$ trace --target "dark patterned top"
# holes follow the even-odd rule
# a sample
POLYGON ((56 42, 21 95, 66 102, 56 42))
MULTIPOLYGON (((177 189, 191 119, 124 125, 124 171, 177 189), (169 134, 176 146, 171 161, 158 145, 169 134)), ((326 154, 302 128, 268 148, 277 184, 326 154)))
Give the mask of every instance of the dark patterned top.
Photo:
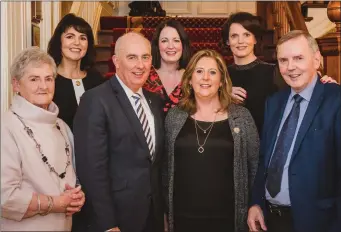
POLYGON ((151 92, 158 93, 163 100, 164 102, 164 112, 166 112, 171 108, 177 105, 182 94, 181 93, 181 83, 178 84, 171 93, 172 94, 168 95, 165 89, 159 76, 154 68, 152 68, 150 72, 149 78, 147 80, 143 87, 145 89, 151 92))

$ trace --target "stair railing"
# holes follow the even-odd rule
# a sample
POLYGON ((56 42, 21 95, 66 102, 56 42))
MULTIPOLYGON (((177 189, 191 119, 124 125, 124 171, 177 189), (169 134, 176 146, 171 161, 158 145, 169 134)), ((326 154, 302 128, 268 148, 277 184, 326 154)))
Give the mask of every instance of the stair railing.
POLYGON ((317 39, 323 59, 324 68, 323 72, 329 76, 334 78, 338 83, 341 83, 341 24, 341 1, 329 1, 327 9, 327 14, 330 21, 336 24, 335 30, 330 32, 327 34, 317 39))
POLYGON ((274 42, 277 43, 278 39, 287 33, 291 30, 301 30, 308 31, 307 27, 305 23, 304 18, 301 12, 301 3, 296 1, 292 2, 280 1, 275 1, 277 2, 272 2, 272 12, 274 20, 274 24, 275 34, 274 42))

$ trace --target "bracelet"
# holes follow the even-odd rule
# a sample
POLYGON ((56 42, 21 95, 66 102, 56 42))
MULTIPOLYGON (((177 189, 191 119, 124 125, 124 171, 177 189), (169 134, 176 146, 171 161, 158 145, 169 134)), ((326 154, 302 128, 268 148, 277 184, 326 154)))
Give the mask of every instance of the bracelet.
POLYGON ((51 202, 51 204, 50 204, 48 209, 47 214, 49 214, 54 206, 53 198, 50 196, 48 196, 49 200, 49 202, 51 202))
POLYGON ((39 194, 37 194, 37 198, 38 210, 38 214, 41 214, 41 203, 40 199, 39 194))
POLYGON ((46 212, 44 213, 40 213, 41 216, 45 216, 50 213, 51 209, 52 211, 53 205, 54 205, 53 200, 51 196, 47 196, 48 200, 48 208, 46 212))

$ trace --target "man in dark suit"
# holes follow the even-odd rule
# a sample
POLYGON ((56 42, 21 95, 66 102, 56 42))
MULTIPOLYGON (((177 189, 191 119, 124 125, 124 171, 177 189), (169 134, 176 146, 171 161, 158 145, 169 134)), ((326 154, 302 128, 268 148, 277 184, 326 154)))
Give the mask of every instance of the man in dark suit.
POLYGON ((317 71, 320 65, 321 57, 317 43, 308 33, 301 31, 291 31, 280 39, 277 46, 277 55, 280 71, 287 84, 291 87, 275 94, 267 100, 260 155, 260 162, 253 189, 251 205, 248 216, 248 224, 251 231, 266 230, 272 232, 332 232, 341 231, 341 111, 341 104, 340 87, 335 84, 323 84, 319 81, 317 71))
POLYGON ((77 175, 86 195, 87 200, 85 209, 87 216, 86 222, 89 232, 119 231, 126 232, 156 232, 163 231, 163 203, 161 191, 161 175, 160 166, 163 151, 163 116, 161 98, 141 89, 148 77, 152 62, 150 42, 140 34, 132 32, 122 36, 116 41, 115 52, 113 59, 116 69, 116 75, 101 85, 89 91, 85 92, 81 99, 74 123, 75 148, 77 175))

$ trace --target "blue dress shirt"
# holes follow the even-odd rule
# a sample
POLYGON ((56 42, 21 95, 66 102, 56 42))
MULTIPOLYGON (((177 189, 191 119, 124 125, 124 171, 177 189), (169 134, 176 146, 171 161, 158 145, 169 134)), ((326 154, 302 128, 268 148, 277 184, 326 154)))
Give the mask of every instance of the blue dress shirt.
MULTIPOLYGON (((286 162, 284 166, 280 192, 273 199, 270 195, 266 188, 266 199, 273 204, 290 206, 291 204, 289 190, 288 169, 296 139, 299 129, 306 111, 314 89, 315 85, 317 81, 318 77, 316 76, 314 80, 302 91, 298 94, 304 98, 300 104, 300 112, 298 122, 293 141, 290 148, 286 162)), ((276 147, 277 140, 283 125, 291 110, 293 106, 294 102, 293 95, 297 94, 292 88, 289 96, 279 128, 274 148, 276 147)), ((273 156, 274 151, 272 151, 273 156)), ((271 160, 269 163, 270 164, 271 160)))

